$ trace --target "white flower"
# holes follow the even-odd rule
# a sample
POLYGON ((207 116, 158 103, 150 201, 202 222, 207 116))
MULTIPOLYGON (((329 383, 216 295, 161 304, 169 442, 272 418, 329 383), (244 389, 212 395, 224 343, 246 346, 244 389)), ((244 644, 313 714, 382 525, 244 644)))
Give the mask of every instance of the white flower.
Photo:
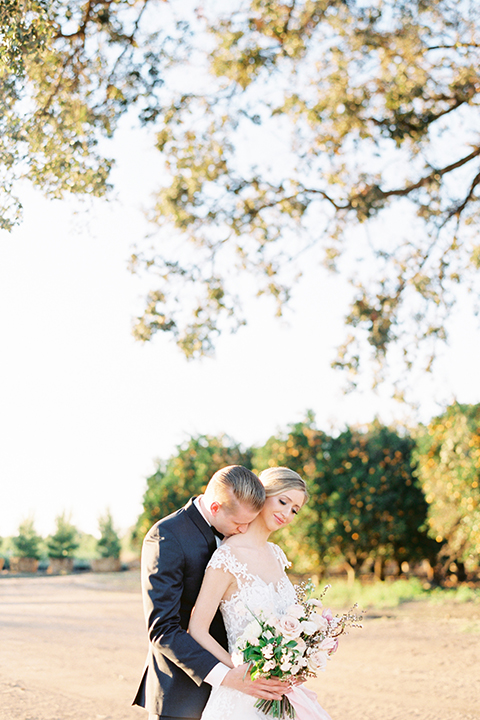
POLYGON ((274 660, 269 660, 264 664, 263 669, 264 670, 262 671, 267 672, 274 669, 276 666, 276 661, 274 660))
POLYGON ((261 634, 262 630, 260 623, 256 620, 252 620, 246 627, 240 639, 250 643, 254 643, 258 639, 261 634))
POLYGON ((325 630, 328 626, 328 620, 320 614, 315 612, 312 612, 309 618, 310 622, 314 623, 315 624, 317 629, 320 630, 325 630))
POLYGON ((302 621, 301 624, 301 631, 308 635, 308 636, 313 634, 318 630, 317 626, 314 622, 308 621, 302 621))
POLYGON ((243 656, 241 652, 236 652, 232 653, 231 657, 234 667, 237 667, 243 664, 244 660, 243 661, 243 656))
POLYGON ((290 660, 288 659, 287 659, 281 663, 280 668, 283 672, 287 672, 292 669, 292 664, 290 660))
POLYGON ((273 648, 271 644, 267 644, 267 645, 263 647, 261 651, 264 658, 269 659, 273 657, 273 652, 274 654, 273 648))
POLYGON ((319 608, 323 607, 323 604, 321 600, 312 598, 314 599, 312 599, 307 600, 308 604, 312 605, 319 608))
POLYGON ((326 667, 328 656, 327 652, 321 651, 317 651, 310 654, 308 658, 307 664, 308 668, 311 672, 317 673, 319 671, 325 671, 326 667))

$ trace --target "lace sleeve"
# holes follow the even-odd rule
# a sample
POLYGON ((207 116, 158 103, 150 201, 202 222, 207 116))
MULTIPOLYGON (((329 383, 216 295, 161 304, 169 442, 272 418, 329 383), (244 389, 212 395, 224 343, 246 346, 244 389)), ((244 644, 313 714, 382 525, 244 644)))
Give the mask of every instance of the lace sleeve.
POLYGON ((246 565, 241 563, 233 553, 229 545, 222 545, 214 552, 207 566, 216 569, 222 569, 226 572, 230 572, 236 579, 239 586, 251 577, 246 568, 246 565))
POLYGON ((277 558, 284 569, 289 568, 293 565, 292 564, 287 558, 283 550, 277 545, 273 543, 271 543, 271 547, 272 547, 275 553, 277 558))

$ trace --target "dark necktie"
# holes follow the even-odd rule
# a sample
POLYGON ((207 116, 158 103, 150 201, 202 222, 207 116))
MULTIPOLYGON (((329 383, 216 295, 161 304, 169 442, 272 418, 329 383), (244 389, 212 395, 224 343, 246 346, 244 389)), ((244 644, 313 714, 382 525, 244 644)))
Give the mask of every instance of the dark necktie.
POLYGON ((221 533, 212 525, 211 528, 215 536, 222 540, 224 539, 224 535, 221 533))

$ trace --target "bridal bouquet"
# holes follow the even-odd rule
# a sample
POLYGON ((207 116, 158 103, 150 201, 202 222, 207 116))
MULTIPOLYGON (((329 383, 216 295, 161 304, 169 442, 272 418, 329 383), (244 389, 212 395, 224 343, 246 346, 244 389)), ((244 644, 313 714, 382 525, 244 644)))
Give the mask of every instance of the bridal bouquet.
MULTIPOLYGON (((340 636, 348 631, 349 627, 361 627, 362 614, 356 615, 356 605, 347 613, 334 616, 330 609, 323 608, 322 598, 330 586, 326 586, 319 599, 310 598, 314 587, 310 580, 295 587, 296 593, 296 603, 289 607, 283 616, 279 617, 264 610, 257 612, 250 611, 253 618, 237 642, 237 649, 245 662, 251 664, 251 677, 277 677, 283 680, 290 679, 295 683, 302 682, 309 677, 315 677, 319 671, 324 671, 328 660, 337 650, 340 636)), ((255 706, 265 714, 278 718, 295 718, 295 709, 286 694, 281 700, 257 700, 255 706)))

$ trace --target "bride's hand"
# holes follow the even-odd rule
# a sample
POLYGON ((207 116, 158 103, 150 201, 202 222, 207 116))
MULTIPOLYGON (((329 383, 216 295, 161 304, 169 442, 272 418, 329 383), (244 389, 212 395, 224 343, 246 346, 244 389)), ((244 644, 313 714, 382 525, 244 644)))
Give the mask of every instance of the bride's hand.
POLYGON ((252 680, 250 676, 248 664, 243 664, 230 670, 225 676, 222 685, 262 699, 273 700, 280 700, 289 688, 289 683, 276 679, 259 678, 252 680))

